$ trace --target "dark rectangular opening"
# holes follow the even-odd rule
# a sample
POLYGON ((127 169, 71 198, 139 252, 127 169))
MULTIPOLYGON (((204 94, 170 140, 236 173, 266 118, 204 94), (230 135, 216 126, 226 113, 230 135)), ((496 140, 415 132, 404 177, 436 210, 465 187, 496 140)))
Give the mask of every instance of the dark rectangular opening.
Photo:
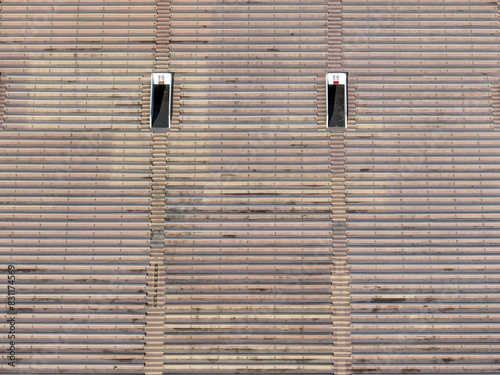
POLYGON ((152 127, 161 128, 169 127, 170 107, 170 89, 169 85, 163 85, 153 85, 153 94, 152 127))
POLYGON ((347 85, 347 77, 345 73, 329 73, 327 76, 327 128, 345 128, 347 119, 346 113, 347 107, 347 95, 346 91, 347 85))
POLYGON ((151 100, 151 128, 169 128, 170 124, 172 100, 171 96, 172 86, 172 75, 169 73, 164 73, 160 74, 156 73, 152 75, 151 100))
POLYGON ((329 99, 328 108, 328 127, 345 127, 345 110, 344 105, 345 99, 344 95, 345 85, 328 85, 328 95, 329 99))

